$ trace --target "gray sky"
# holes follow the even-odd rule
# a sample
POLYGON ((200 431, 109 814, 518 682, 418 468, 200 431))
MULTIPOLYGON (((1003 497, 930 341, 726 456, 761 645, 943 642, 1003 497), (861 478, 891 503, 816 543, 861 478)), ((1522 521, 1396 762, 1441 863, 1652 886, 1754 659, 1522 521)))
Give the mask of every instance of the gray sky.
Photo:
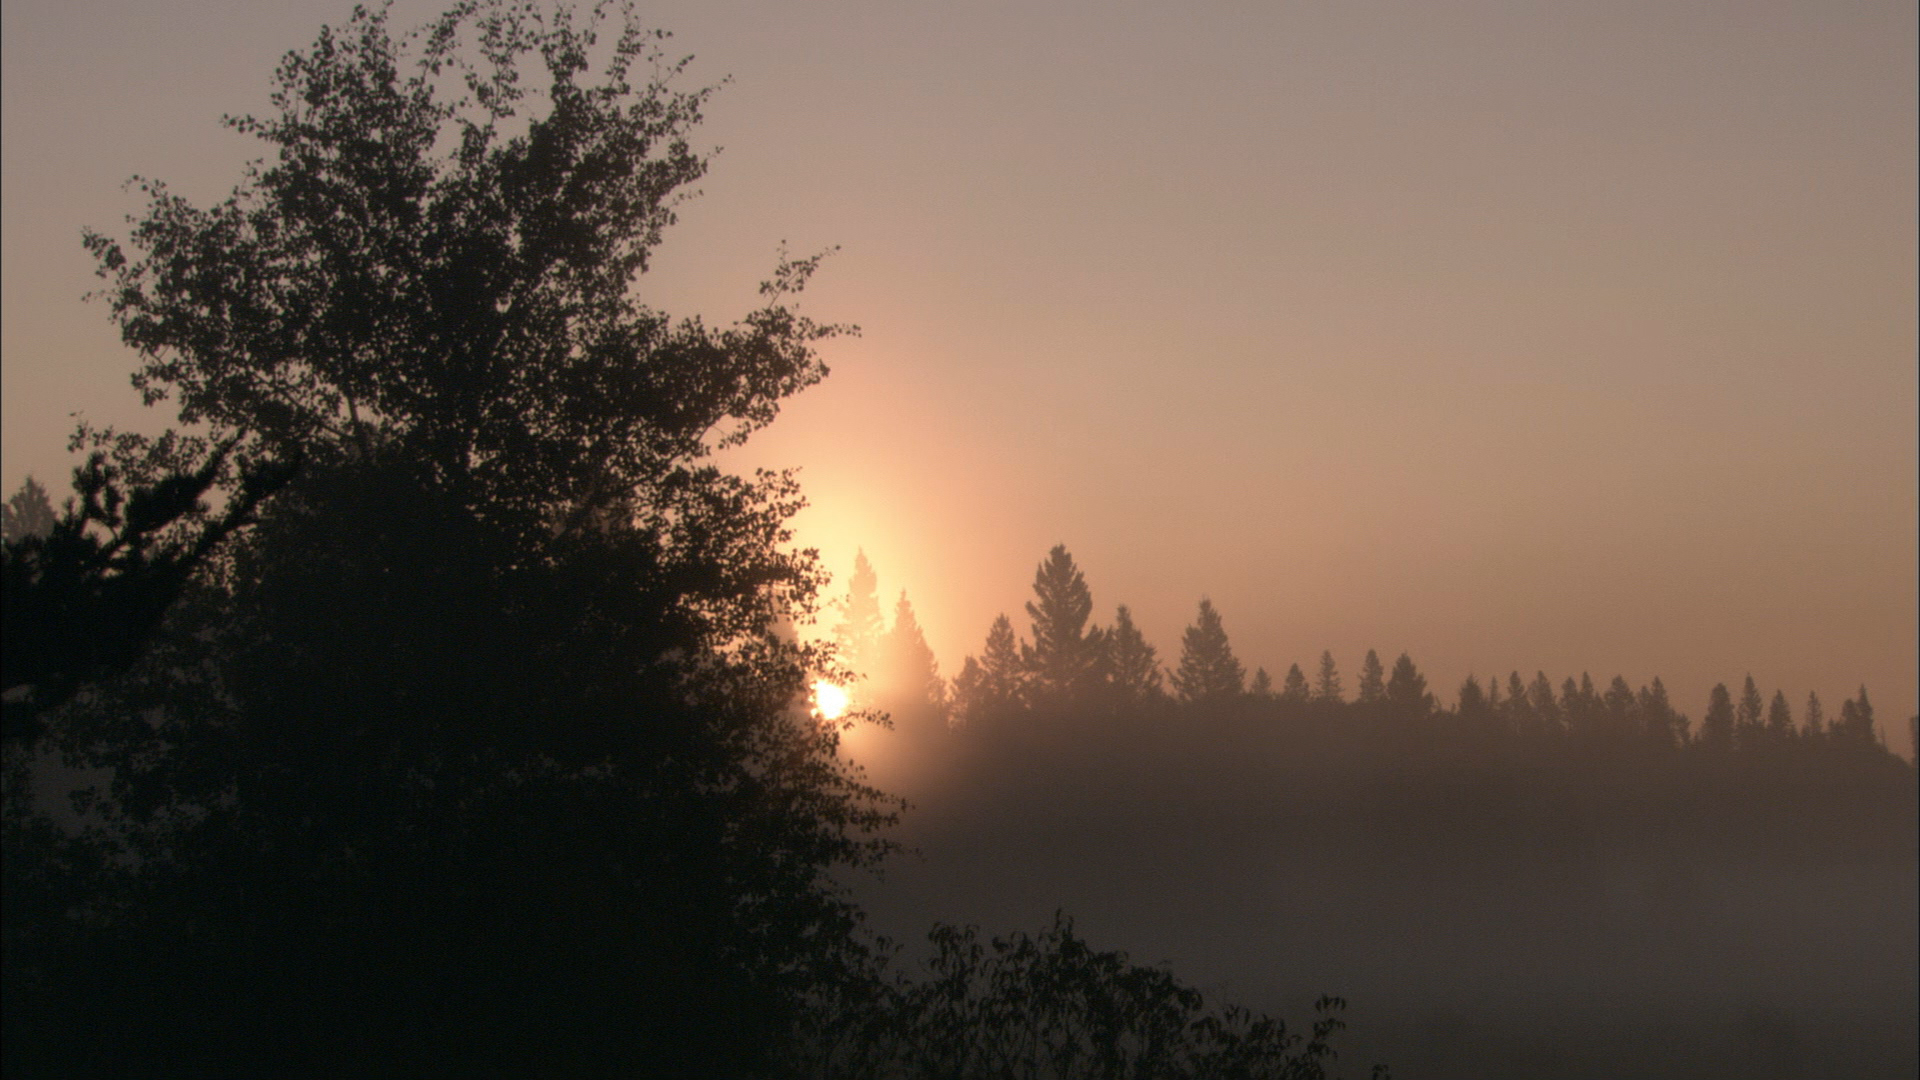
MULTIPOLYGON (((906 587, 949 675, 999 611, 1017 614, 1045 549, 1064 541, 1087 572, 1102 622, 1123 601, 1169 659, 1202 594, 1216 601, 1243 661, 1280 673, 1330 648, 1350 674, 1367 648, 1412 653, 1445 699, 1468 671, 1662 677, 1696 718, 1714 681, 1820 693, 1830 712, 1863 681, 1901 749, 1916 697, 1916 32, 1911 4, 1742 0, 1738 3, 945 4, 648 4, 704 83, 732 74, 702 133, 724 150, 643 287, 663 308, 741 315, 783 238, 800 253, 841 244, 808 299, 816 317, 861 323, 865 336, 830 348, 834 376, 793 403, 742 462, 801 466, 812 503, 799 526, 841 574, 864 544, 889 595, 906 587)), ((256 149, 216 124, 221 113, 263 109, 272 63, 348 13, 345 4, 158 0, 4 0, 3 259, 4 483, 65 477, 71 416, 156 428, 125 383, 131 360, 95 303, 80 227, 112 229, 139 204, 119 186, 134 172, 162 178, 197 202, 221 196, 256 149)), ((410 0, 394 9, 404 27, 436 10, 410 0)))

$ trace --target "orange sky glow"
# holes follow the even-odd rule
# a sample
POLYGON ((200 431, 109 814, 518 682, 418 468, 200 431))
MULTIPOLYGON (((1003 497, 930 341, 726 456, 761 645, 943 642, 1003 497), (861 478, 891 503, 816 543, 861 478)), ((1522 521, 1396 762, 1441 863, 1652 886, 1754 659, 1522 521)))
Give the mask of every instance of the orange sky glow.
MULTIPOLYGON (((691 84, 730 76, 700 134, 723 149, 641 287, 666 311, 743 315, 783 240, 798 254, 838 245, 804 301, 814 317, 863 327, 824 353, 834 372, 729 462, 799 469, 811 503, 795 527, 841 580, 864 547, 888 604, 905 588, 948 676, 1001 612, 1022 618, 1036 562, 1064 542, 1086 573, 1101 623, 1123 602, 1169 662, 1201 596, 1216 602, 1242 662, 1278 676, 1331 650, 1351 681, 1367 648, 1413 655, 1444 702, 1467 673, 1662 678, 1697 720, 1713 682, 1820 694, 1830 715, 1863 682, 1897 751, 1916 703, 1920 457, 1915 22, 1910 4, 1821 0, 1581 5, 1554 3, 776 5, 676 0, 643 8, 692 55, 691 84)), ((139 204, 120 184, 139 172, 204 203, 222 195, 255 149, 217 125, 220 114, 264 109, 270 67, 348 5, 217 0, 7 0, 3 17, 4 477, 65 480, 71 416, 157 429, 125 382, 132 364, 96 303, 81 227, 112 229, 139 204)), ((410 26, 436 8, 407 0, 393 18, 410 26)))

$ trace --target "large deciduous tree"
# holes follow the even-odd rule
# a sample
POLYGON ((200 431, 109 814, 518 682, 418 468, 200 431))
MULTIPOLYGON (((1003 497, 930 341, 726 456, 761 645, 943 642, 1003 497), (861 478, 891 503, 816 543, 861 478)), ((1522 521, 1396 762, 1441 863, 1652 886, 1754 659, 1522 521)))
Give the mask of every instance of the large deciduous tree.
POLYGON ((820 575, 810 555, 791 552, 785 523, 800 501, 790 477, 723 473, 709 458, 774 419, 782 400, 825 375, 815 346, 839 330, 801 317, 791 303, 817 261, 782 260, 755 310, 723 329, 649 307, 638 286, 679 200, 707 166, 689 140, 709 91, 677 89, 680 71, 627 7, 588 14, 486 0, 463 3, 415 34, 394 35, 383 10, 362 10, 280 64, 269 115, 228 121, 269 149, 229 197, 207 208, 143 180, 149 203, 125 240, 89 233, 114 319, 141 359, 135 382, 150 403, 166 400, 236 463, 214 477, 235 501, 262 462, 303 462, 250 534, 194 577, 144 663, 68 708, 54 734, 78 761, 112 771, 99 841, 120 855, 87 881, 48 875, 47 927, 8 926, 8 1031, 41 1039, 9 1055, 77 1074, 322 1075, 735 1075, 769 1068, 805 989, 817 985, 856 916, 826 875, 876 856, 889 804, 857 781, 798 703, 821 654, 780 634, 784 619, 809 616, 820 575))

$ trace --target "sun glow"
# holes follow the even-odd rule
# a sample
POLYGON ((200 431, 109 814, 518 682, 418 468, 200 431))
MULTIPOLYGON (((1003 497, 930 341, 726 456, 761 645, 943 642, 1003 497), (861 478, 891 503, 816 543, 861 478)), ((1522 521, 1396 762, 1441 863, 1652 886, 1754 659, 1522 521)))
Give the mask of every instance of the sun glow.
POLYGON ((846 712, 850 703, 846 690, 832 683, 824 681, 815 681, 812 686, 815 712, 820 718, 827 720, 837 720, 846 712))

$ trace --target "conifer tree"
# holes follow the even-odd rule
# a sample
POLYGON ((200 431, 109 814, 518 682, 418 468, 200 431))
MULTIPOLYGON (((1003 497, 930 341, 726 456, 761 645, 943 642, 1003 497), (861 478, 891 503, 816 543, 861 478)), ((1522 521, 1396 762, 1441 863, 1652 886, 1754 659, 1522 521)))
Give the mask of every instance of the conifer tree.
POLYGON ((1556 700, 1552 684, 1543 671, 1537 671, 1535 677, 1529 685, 1527 694, 1529 707, 1537 730, 1544 733, 1558 733, 1561 723, 1561 708, 1556 700))
POLYGON ((1037 568, 1033 584, 1036 599, 1025 604, 1032 626, 1033 643, 1022 652, 1031 680, 1033 702, 1058 705, 1071 702, 1091 691, 1103 642, 1102 632, 1086 626, 1092 610, 1092 598, 1083 576, 1064 545, 1055 545, 1037 568))
POLYGON ((1270 701, 1275 700, 1277 696, 1273 687, 1272 679, 1264 667, 1259 667, 1248 686, 1247 692, 1249 697, 1262 701, 1270 701))
POLYGON ((6 544, 13 544, 31 537, 45 537, 53 531, 56 515, 45 488, 29 475, 15 494, 11 496, 0 510, 0 535, 6 544))
POLYGON ((1637 697, 1623 676, 1617 675, 1611 681, 1602 701, 1607 719, 1606 734, 1617 737, 1626 735, 1634 730, 1636 723, 1637 697))
POLYGON ((842 621, 835 627, 835 636, 840 648, 842 661, 857 675, 871 677, 885 625, 877 593, 877 578, 862 549, 856 553, 854 568, 849 584, 849 592, 843 604, 842 621))
POLYGON ((1344 702, 1344 692, 1340 675, 1330 651, 1323 651, 1318 668, 1313 698, 1317 702, 1325 704, 1340 704, 1344 702))
POLYGON ((1649 686, 1640 689, 1638 702, 1643 728, 1650 740, 1658 745, 1671 747, 1685 741, 1685 735, 1672 708, 1668 694, 1661 679, 1656 676, 1649 686))
POLYGON ((1816 692, 1810 691, 1805 706, 1802 733, 1804 738, 1815 739, 1824 738, 1827 733, 1823 707, 1816 692))
POLYGON ((1701 725, 1700 742, 1703 747, 1716 751, 1730 750, 1733 746, 1736 721, 1736 714, 1731 695, 1724 683, 1719 683, 1711 691, 1709 705, 1701 725))
POLYGON ((1238 697, 1243 692, 1244 669, 1233 655, 1221 618, 1209 599, 1202 598, 1196 621, 1183 634, 1181 663, 1171 679, 1181 700, 1189 703, 1225 701, 1238 697))
POLYGON ((1426 679, 1418 670, 1408 654, 1402 653, 1397 659, 1384 691, 1384 703, 1396 712, 1409 716, 1424 717, 1432 711, 1435 705, 1434 697, 1428 692, 1426 679))
POLYGON ((1369 649, 1363 662, 1359 682, 1357 702, 1362 705, 1371 705, 1380 703, 1385 695, 1384 668, 1376 652, 1369 649))
POLYGON ((980 658, 968 657, 955 681, 954 692, 954 713, 958 719, 973 722, 1005 716, 1025 705, 1027 677, 1020 646, 1007 615, 1001 614, 991 626, 980 658))
POLYGON ((1578 683, 1570 676, 1561 683, 1559 705, 1560 721, 1569 735, 1584 735, 1589 729, 1589 714, 1578 683))
POLYGON ((1830 738, 1835 745, 1858 749, 1872 748, 1879 745, 1874 719, 1874 709, 1868 698, 1866 688, 1862 684, 1856 698, 1843 703, 1840 719, 1831 729, 1830 738))
POLYGON ((882 637, 878 652, 880 661, 875 679, 877 696, 884 707, 891 712, 916 712, 926 715, 944 716, 947 706, 946 686, 938 671, 937 661, 925 638, 906 593, 903 589, 896 606, 893 627, 882 637))
POLYGON ((1130 610, 1125 604, 1117 608, 1114 625, 1106 635, 1105 664, 1110 689, 1118 701, 1129 704, 1141 704, 1163 697, 1161 673, 1156 651, 1145 639, 1133 621, 1130 610))
POLYGON ((1307 681, 1298 664, 1291 664, 1281 686, 1280 700, 1297 704, 1305 703, 1310 699, 1311 695, 1307 681))
POLYGON ((1507 683, 1507 693, 1506 710, 1510 725, 1516 733, 1523 735, 1537 734, 1538 720, 1529 702, 1526 684, 1516 670, 1510 673, 1507 683))
POLYGON ((1777 690, 1768 707, 1766 722, 1766 734, 1770 741, 1783 744, 1795 735, 1794 723, 1790 705, 1782 690, 1777 690))
POLYGON ((1477 727, 1482 725, 1489 714, 1489 700, 1476 677, 1470 673, 1463 682, 1458 692, 1455 713, 1464 723, 1477 727))
POLYGON ((1745 679, 1741 695, 1735 709, 1735 743, 1744 750, 1758 745, 1764 740, 1763 727, 1764 701, 1750 673, 1745 679))

